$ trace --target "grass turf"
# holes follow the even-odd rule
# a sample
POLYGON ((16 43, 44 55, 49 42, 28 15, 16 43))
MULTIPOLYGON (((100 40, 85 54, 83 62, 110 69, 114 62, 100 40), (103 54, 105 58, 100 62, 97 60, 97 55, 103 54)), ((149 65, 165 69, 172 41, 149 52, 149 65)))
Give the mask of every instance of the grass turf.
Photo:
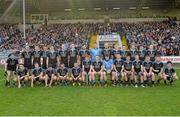
MULTIPOLYGON (((180 81, 175 82, 174 86, 167 86, 163 85, 152 88, 150 87, 143 88, 125 87, 80 87, 76 86, 76 87, 71 86, 65 87, 53 87, 49 88, 39 87, 31 88, 27 87, 19 89, 17 88, 6 88, 4 85, 4 81, 0 81, 0 115, 49 115, 47 116, 54 115, 110 115, 124 115, 122 116, 129 115, 127 116, 134 115, 180 115, 180 81)), ((1 78, 3 79, 3 71, 1 68, 0 73, 1 78)), ((178 76, 180 76, 180 69, 178 72, 178 76)))

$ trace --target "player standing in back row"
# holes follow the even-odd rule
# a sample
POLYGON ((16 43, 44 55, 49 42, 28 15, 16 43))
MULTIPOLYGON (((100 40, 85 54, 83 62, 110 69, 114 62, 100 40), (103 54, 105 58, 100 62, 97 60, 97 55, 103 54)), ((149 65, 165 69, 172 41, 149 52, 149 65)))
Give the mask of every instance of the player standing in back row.
POLYGON ((74 44, 71 44, 69 52, 69 68, 73 68, 75 62, 76 64, 78 57, 78 50, 76 49, 74 44))

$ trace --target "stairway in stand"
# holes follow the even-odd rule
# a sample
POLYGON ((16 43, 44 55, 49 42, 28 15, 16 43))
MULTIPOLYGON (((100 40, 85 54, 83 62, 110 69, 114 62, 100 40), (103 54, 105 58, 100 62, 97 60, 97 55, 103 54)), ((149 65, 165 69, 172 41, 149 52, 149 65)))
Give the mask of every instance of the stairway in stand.
POLYGON ((125 36, 122 36, 121 41, 122 41, 122 45, 125 45, 126 47, 126 51, 128 48, 128 46, 125 36))
POLYGON ((89 47, 92 48, 94 47, 94 43, 95 43, 97 39, 97 35, 91 35, 89 47))

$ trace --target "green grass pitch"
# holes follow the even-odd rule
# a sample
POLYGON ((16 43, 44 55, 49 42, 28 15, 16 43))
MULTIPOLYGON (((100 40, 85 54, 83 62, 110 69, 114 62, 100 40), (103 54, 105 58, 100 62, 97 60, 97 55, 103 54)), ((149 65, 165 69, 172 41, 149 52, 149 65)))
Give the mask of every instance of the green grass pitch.
MULTIPOLYGON (((0 115, 19 115, 17 116, 24 115, 49 115, 47 116, 56 115, 104 115, 102 116, 110 115, 108 116, 115 115, 123 115, 121 116, 129 115, 127 116, 134 115, 142 116, 149 115, 180 115, 180 81, 175 82, 174 86, 165 86, 162 82, 161 84, 163 85, 152 88, 150 87, 145 88, 123 87, 82 87, 74 86, 76 87, 71 86, 65 87, 53 87, 49 88, 39 87, 31 88, 27 87, 19 89, 17 88, 6 88, 4 85, 4 81, 0 81, 0 115)), ((0 71, 1 80, 4 78, 4 73, 2 69, 0 71)), ((180 76, 180 69, 178 72, 178 76, 180 76)))

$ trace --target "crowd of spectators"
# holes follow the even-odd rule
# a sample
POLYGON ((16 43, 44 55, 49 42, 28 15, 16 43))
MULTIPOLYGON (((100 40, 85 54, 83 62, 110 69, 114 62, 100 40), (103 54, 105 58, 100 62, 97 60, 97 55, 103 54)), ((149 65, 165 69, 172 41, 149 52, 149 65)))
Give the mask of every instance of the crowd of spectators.
POLYGON ((106 34, 114 32, 118 32, 121 36, 125 36, 129 46, 129 48, 132 43, 135 43, 137 50, 140 46, 144 46, 146 48, 150 45, 154 45, 154 49, 158 50, 160 51, 162 55, 174 55, 178 56, 179 54, 180 40, 180 24, 175 24, 171 25, 170 23, 162 21, 163 22, 151 22, 129 23, 108 23, 110 24, 102 23, 87 23, 83 24, 79 23, 74 24, 68 23, 70 24, 54 24, 46 26, 42 26, 37 29, 27 29, 26 32, 26 37, 24 40, 23 35, 17 27, 18 26, 7 24, 0 25, 0 48, 3 49, 8 49, 12 47, 13 46, 20 49, 24 48, 25 46, 40 45, 44 45, 53 46, 56 48, 61 47, 59 46, 63 43, 67 45, 72 44, 72 43, 76 45, 76 47, 81 47, 83 43, 84 44, 88 44, 91 34, 106 34))
POLYGON ((1 51, 3 49, 9 49, 14 42, 10 40, 17 40, 22 37, 21 34, 21 32, 20 31, 16 25, 7 24, 4 24, 0 25, 0 47, 1 51))
POLYGON ((173 55, 177 56, 179 55, 180 45, 180 24, 176 24, 172 25, 167 22, 146 22, 142 23, 133 23, 129 24, 127 23, 123 24, 124 32, 125 30, 126 39, 128 43, 129 47, 132 43, 135 43, 137 49, 138 48, 141 46, 143 46, 146 48, 150 47, 148 46, 150 45, 154 45, 154 49, 160 51, 161 53, 161 55, 166 55, 168 56, 173 55))

